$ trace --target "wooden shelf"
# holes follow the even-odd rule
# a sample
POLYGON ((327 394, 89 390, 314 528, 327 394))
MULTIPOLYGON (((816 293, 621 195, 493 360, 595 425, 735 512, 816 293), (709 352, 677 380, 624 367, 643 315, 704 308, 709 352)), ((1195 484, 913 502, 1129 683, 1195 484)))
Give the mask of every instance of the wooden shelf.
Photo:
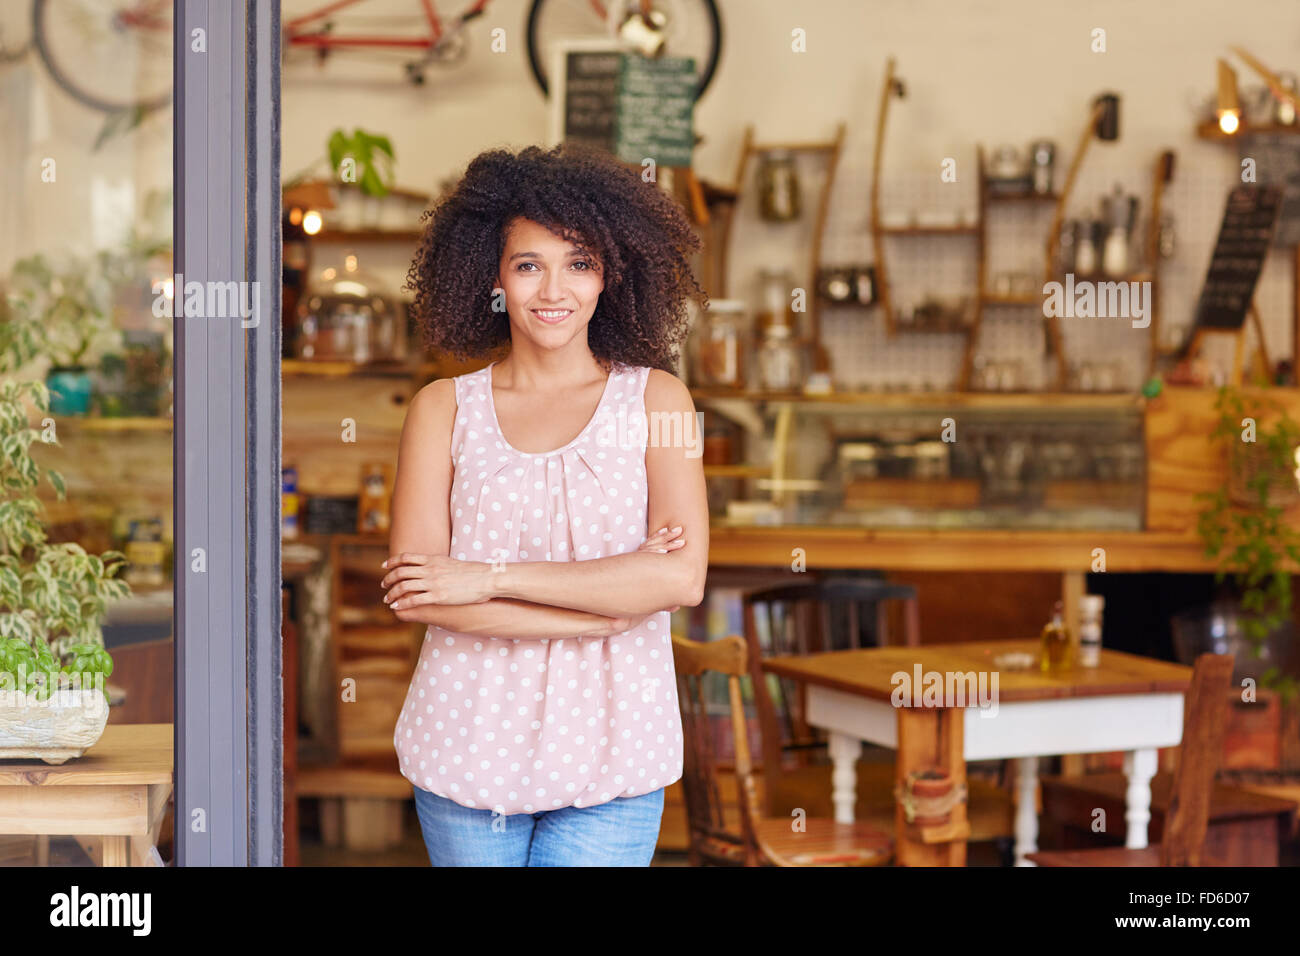
POLYGON ((882 234, 900 236, 931 236, 940 235, 975 236, 979 234, 979 226, 972 224, 953 224, 951 225, 920 225, 894 226, 882 225, 881 230, 882 234))
POLYGON ((1199 124, 1196 128, 1196 134, 1198 138, 1210 140, 1226 140, 1235 139, 1252 134, 1300 134, 1300 125, 1287 126, 1272 124, 1250 126, 1243 117, 1240 123, 1238 130, 1231 134, 1224 133, 1216 121, 1206 121, 1199 124))
MULTIPOLYGON (((947 408, 952 407, 997 409, 1006 408, 1047 407, 1065 409, 1111 409, 1140 408, 1144 400, 1139 393, 1040 392, 844 392, 821 394, 746 392, 730 390, 692 388, 691 395, 698 400, 737 399, 754 402, 809 403, 831 403, 849 405, 866 405, 875 408, 947 408)), ((706 466, 706 469, 737 466, 706 466)))
MULTIPOLYGON (((1132 282, 1155 281, 1151 271, 1144 270, 1138 272, 1117 276, 1112 276, 1102 273, 1080 274, 1074 274, 1074 280, 1076 284, 1082 282, 1099 283, 1110 282, 1114 283, 1125 282, 1132 282)), ((1052 280, 1064 284, 1066 276, 1060 275, 1053 275, 1052 280)))
POLYGON ((1057 202, 1060 198, 1059 193, 1054 192, 1048 193, 1036 193, 1032 192, 1024 193, 998 192, 986 186, 986 200, 992 202, 1057 202))
POLYGON ((385 376, 406 377, 424 374, 434 374, 435 364, 422 362, 378 362, 361 364, 342 360, 281 359, 281 376, 306 376, 329 377, 358 376, 385 376))
POLYGON ((979 296, 979 301, 983 304, 991 305, 1024 306, 1042 305, 1042 298, 1038 296, 1008 295, 985 293, 979 296))
POLYGON ((408 244, 418 242, 422 236, 421 230, 400 230, 366 229, 352 230, 324 229, 320 232, 307 237, 307 241, 333 243, 378 243, 387 242, 408 244))
POLYGON ((66 430, 92 432, 166 431, 171 431, 173 420, 165 417, 87 417, 67 416, 58 418, 59 427, 66 430))

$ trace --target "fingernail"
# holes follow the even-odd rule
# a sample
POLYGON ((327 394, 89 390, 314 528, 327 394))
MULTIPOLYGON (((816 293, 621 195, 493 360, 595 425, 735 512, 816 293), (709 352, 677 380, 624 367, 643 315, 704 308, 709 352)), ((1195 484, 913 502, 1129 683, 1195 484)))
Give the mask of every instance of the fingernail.
POLYGON ((387 563, 386 559, 381 565, 381 568, 386 568, 387 564, 387 563))
POLYGON ((672 529, 674 533, 679 532, 682 530, 681 526, 678 526, 672 529))

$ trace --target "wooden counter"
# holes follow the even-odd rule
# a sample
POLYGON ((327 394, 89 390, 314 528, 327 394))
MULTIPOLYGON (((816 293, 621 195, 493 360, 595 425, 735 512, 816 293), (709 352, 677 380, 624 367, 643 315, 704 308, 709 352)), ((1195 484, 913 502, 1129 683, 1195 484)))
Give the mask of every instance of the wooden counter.
MULTIPOLYGON (((711 527, 710 564, 788 568, 800 548, 807 567, 907 571, 1059 572, 1080 575, 1091 571, 1207 573, 1217 569, 1196 533, 1196 519, 1202 505, 1195 495, 1221 487, 1226 479, 1226 462, 1210 438, 1219 417, 1214 408, 1218 390, 1167 386, 1160 396, 1143 403, 1147 469, 1145 531, 910 530, 799 526, 711 527)), ((1274 388, 1265 391, 1247 390, 1248 395, 1263 394, 1287 408, 1292 418, 1300 418, 1300 389, 1274 388)), ((1084 398, 1117 400, 1114 396, 1080 396, 1084 398)), ((1289 513, 1300 524, 1299 506, 1289 513)))
POLYGON ((837 527, 781 526, 735 528, 713 526, 710 530, 710 565, 790 567, 797 549, 802 549, 807 568, 881 569, 886 570, 1081 572, 1104 570, 1108 572, 1171 571, 1201 573, 1215 570, 1197 535, 1168 532, 1106 532, 879 530, 837 527), (1095 549, 1104 550, 1104 566, 1094 565, 1103 557, 1095 549))

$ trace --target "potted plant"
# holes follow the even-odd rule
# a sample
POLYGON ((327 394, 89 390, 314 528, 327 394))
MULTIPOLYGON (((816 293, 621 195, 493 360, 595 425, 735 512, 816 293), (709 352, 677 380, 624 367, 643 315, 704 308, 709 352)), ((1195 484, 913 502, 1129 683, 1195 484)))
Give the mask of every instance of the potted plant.
POLYGON ((1233 653, 1249 650, 1249 660, 1238 654, 1237 678, 1257 675, 1261 686, 1277 689, 1288 701, 1297 689, 1295 671, 1298 659, 1292 619, 1292 577, 1287 564, 1300 562, 1300 531, 1286 514, 1300 499, 1300 425, 1277 403, 1260 392, 1246 393, 1234 386, 1221 387, 1215 406, 1220 416, 1210 437, 1222 447, 1228 474, 1221 488, 1196 496, 1205 504, 1198 516, 1198 532, 1209 556, 1217 559, 1216 581, 1232 576, 1239 592, 1235 603, 1218 601, 1209 609, 1175 618, 1175 640, 1184 658, 1203 652, 1233 653))
POLYGON ((168 243, 132 235, 118 248, 100 250, 91 257, 71 256, 58 268, 45 254, 34 254, 15 263, 7 284, 7 310, 33 323, 41 344, 37 351, 52 362, 44 381, 49 391, 49 410, 57 415, 82 416, 89 411, 92 395, 92 356, 120 350, 122 335, 113 322, 115 297, 121 289, 144 281, 143 267, 152 258, 168 250, 168 243))
MULTIPOLYGON (((42 505, 36 491, 43 472, 29 452, 33 441, 55 443, 49 412, 49 391, 41 381, 19 381, 14 373, 41 352, 45 341, 37 319, 7 310, 0 314, 0 757, 38 757, 56 765, 81 754, 101 736, 108 714, 107 678, 112 672, 112 658, 103 645, 102 622, 109 601, 130 595, 129 585, 117 577, 126 560, 117 550, 93 556, 75 543, 49 543, 39 517, 42 505), (28 402, 42 419, 40 430, 29 425, 28 402)), ((44 468, 44 476, 62 501, 66 487, 59 472, 44 468)))
POLYGON ((966 799, 966 787, 957 787, 949 774, 936 767, 913 772, 903 781, 896 785, 895 794, 896 800, 902 805, 906 821, 921 826, 938 826, 950 822, 952 809, 966 799))
POLYGON ((325 155, 285 183, 284 192, 302 191, 308 180, 323 161, 328 162, 335 187, 332 205, 336 208, 340 227, 354 230, 364 225, 377 226, 379 221, 379 201, 393 189, 394 150, 388 136, 370 133, 358 128, 348 134, 341 128, 332 131, 327 141, 325 155))
POLYGON ((59 415, 86 415, 91 397, 91 382, 86 355, 95 347, 106 343, 112 332, 109 310, 109 293, 100 279, 80 259, 72 259, 66 268, 56 269, 44 255, 37 254, 16 262, 12 270, 8 291, 12 308, 38 320, 43 342, 42 350, 52 361, 45 380, 50 393, 50 410, 59 415))

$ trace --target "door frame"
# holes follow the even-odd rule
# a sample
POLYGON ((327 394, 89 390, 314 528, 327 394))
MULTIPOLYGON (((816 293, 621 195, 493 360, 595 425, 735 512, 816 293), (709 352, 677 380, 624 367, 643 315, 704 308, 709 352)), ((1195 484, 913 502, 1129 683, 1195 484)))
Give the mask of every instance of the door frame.
POLYGON ((278 0, 176 0, 174 11, 173 173, 174 177, 174 272, 210 290, 234 281, 250 295, 248 317, 185 315, 182 287, 174 288, 174 494, 176 865, 283 865, 280 478, 281 452, 280 5, 278 0))

